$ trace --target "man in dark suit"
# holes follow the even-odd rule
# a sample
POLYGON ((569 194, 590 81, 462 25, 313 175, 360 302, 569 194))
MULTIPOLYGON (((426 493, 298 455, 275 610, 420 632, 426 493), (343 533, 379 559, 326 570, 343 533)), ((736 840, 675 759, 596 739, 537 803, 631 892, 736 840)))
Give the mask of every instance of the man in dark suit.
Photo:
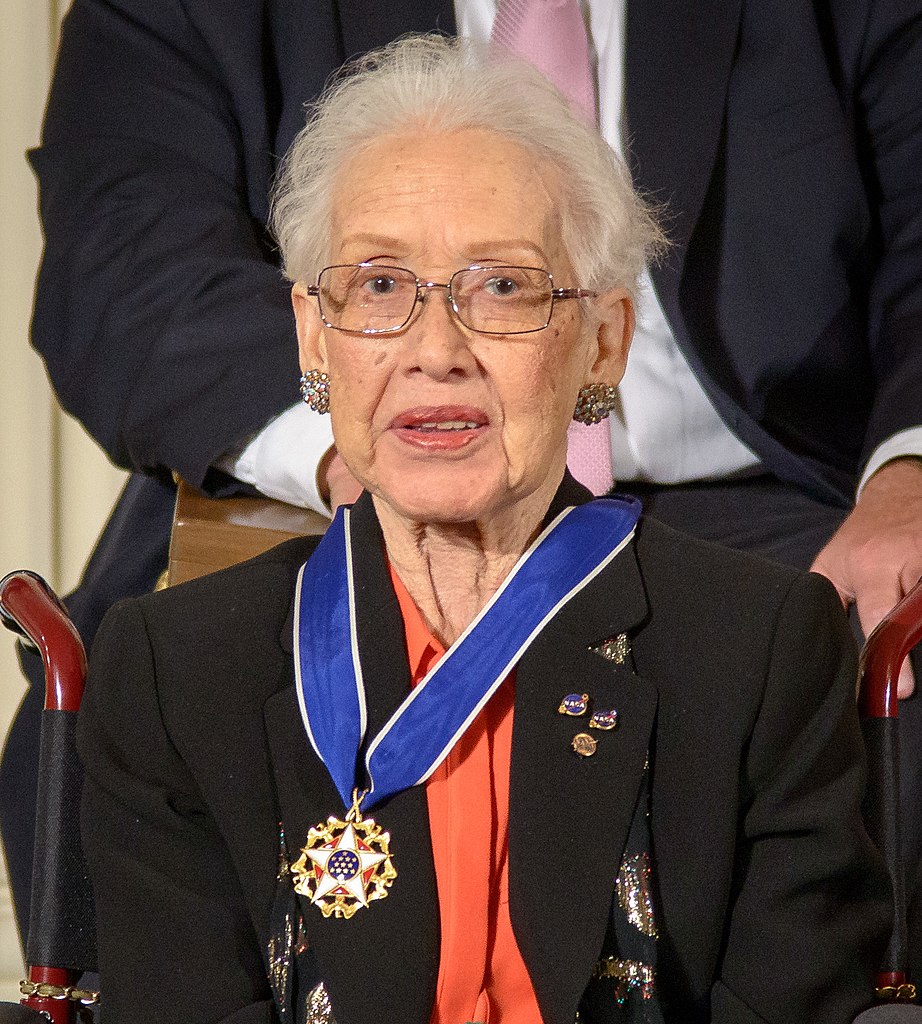
MULTIPOLYGON (((915 432, 922 421, 922 282, 922 218, 917 169, 922 163, 922 119, 915 85, 922 60, 922 14, 915 3, 776 2, 744 7, 738 0, 713 0, 695 5, 637 0, 628 12, 624 72, 628 155, 639 189, 665 206, 673 248, 651 277, 677 345, 720 420, 755 457, 742 480, 633 485, 656 514, 688 530, 808 566, 814 558, 847 600, 856 598, 867 629, 922 572, 922 471, 915 432), (854 501, 868 459, 885 459, 854 501)), ((40 180, 47 247, 38 287, 34 337, 65 407, 78 416, 116 462, 136 470, 69 606, 87 639, 114 598, 148 591, 165 562, 175 471, 215 495, 249 486, 228 475, 243 448, 291 404, 297 370, 288 295, 265 230, 271 176, 303 119, 303 105, 345 59, 407 31, 456 28, 455 3, 242 1, 220 11, 203 1, 77 0, 66 26, 41 148, 31 156, 40 180)), ((3 792, 22 794, 11 782, 34 756, 36 715, 22 717, 6 751, 3 792)), ((28 876, 13 856, 10 870, 22 905, 28 876)), ((21 796, 14 814, 4 813, 7 836, 21 816, 21 796)))

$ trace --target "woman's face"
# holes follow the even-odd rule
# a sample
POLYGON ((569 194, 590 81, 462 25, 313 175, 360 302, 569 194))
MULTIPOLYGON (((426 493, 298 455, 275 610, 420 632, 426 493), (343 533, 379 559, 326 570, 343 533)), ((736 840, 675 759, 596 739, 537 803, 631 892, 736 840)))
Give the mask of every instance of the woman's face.
MULTIPOLYGON (((401 515, 417 522, 461 523, 488 519, 538 494, 549 501, 565 469, 567 430, 580 386, 593 381, 619 382, 634 320, 627 294, 621 289, 594 300, 557 301, 549 327, 531 334, 481 335, 463 326, 450 310, 444 289, 431 289, 405 329, 395 334, 368 336, 325 328, 314 299, 298 283, 293 290, 302 369, 320 368, 331 376, 330 407, 338 452, 362 485, 401 515)), ((556 210, 557 172, 514 143, 479 129, 436 135, 420 133, 380 139, 349 161, 339 175, 333 209, 330 264, 378 263, 406 267, 423 281, 447 282, 455 271, 475 264, 520 265, 550 270, 556 287, 579 287, 563 247, 556 210)))

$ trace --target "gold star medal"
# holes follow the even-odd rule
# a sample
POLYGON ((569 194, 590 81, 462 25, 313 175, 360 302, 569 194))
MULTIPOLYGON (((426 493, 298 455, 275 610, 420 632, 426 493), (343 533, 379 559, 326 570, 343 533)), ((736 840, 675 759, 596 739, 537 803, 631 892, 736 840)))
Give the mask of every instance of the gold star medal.
POLYGON ((389 850, 390 835, 370 818, 363 819, 360 806, 365 793, 353 792, 353 804, 344 821, 331 815, 326 821, 310 829, 300 857, 292 866, 295 890, 319 907, 324 916, 348 919, 372 901, 386 898, 388 889, 397 875, 389 850))

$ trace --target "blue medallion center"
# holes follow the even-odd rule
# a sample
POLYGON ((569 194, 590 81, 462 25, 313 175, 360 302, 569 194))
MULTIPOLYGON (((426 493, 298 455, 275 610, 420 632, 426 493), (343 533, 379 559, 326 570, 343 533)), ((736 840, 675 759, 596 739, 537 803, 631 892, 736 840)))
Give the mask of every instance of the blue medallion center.
POLYGON ((328 873, 341 882, 354 878, 360 872, 360 860, 356 853, 350 850, 337 850, 329 859, 327 867, 328 873))

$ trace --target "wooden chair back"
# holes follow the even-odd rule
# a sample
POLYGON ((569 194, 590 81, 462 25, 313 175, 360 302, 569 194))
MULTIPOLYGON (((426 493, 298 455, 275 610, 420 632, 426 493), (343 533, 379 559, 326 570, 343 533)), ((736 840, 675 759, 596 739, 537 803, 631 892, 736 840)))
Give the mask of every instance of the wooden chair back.
POLYGON ((170 545, 167 585, 174 585, 227 567, 255 556, 284 541, 300 535, 319 535, 325 532, 330 520, 315 512, 263 497, 238 496, 215 499, 202 494, 180 479, 170 545))

